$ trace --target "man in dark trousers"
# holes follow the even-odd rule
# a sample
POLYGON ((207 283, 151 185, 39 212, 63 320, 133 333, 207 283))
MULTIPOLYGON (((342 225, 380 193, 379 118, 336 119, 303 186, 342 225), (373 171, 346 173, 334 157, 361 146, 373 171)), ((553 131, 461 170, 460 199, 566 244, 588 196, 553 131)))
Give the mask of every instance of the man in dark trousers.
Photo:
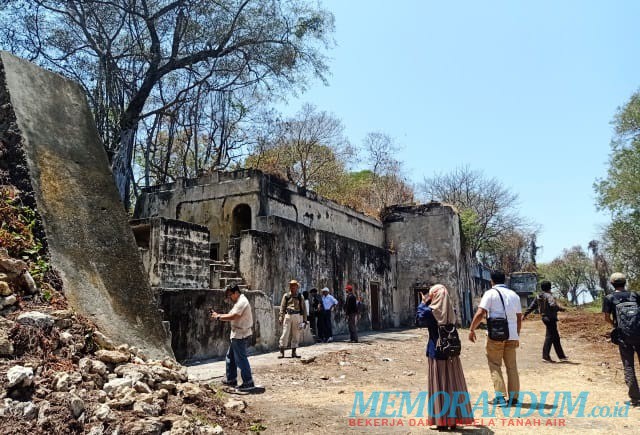
POLYGON ((542 320, 546 328, 546 334, 542 352, 542 358, 544 362, 556 362, 549 356, 552 344, 558 357, 562 361, 568 360, 563 350, 560 342, 560 338, 557 326, 557 312, 566 310, 558 304, 551 292, 551 283, 548 281, 541 281, 541 288, 542 291, 533 301, 525 312, 523 318, 524 319, 537 308, 542 316, 542 320))
POLYGON ((640 392, 635 371, 635 354, 640 358, 640 332, 638 328, 640 324, 639 309, 640 297, 638 293, 625 290, 626 278, 623 273, 615 273, 610 276, 610 281, 615 291, 604 298, 602 310, 605 320, 615 328, 612 332, 612 343, 618 344, 620 354, 624 369, 625 381, 628 387, 628 392, 630 399, 630 406, 640 407, 640 392))
POLYGON ((345 307, 346 312, 348 319, 348 325, 350 336, 349 342, 354 343, 358 343, 357 326, 357 318, 358 312, 357 299, 353 291, 353 287, 351 285, 347 285, 345 289, 347 293, 345 307))
POLYGON ((320 326, 318 321, 319 315, 323 308, 322 305, 322 300, 316 288, 312 288, 309 292, 309 309, 308 318, 310 325, 311 331, 317 341, 321 339, 318 328, 320 326))

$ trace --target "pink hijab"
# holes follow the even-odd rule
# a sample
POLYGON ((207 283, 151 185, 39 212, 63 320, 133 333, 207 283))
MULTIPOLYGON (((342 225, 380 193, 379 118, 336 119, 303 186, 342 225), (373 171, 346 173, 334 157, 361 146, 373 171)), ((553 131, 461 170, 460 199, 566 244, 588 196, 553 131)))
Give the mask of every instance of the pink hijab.
POLYGON ((448 291, 444 285, 436 284, 430 288, 428 295, 431 300, 430 307, 438 325, 443 325, 455 323, 455 315, 448 291))

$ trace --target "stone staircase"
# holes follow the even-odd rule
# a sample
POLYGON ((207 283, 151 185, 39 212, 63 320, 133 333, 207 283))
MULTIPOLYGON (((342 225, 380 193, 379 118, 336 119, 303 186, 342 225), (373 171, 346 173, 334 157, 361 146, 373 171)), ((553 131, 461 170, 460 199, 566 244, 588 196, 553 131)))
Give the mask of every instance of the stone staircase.
POLYGON ((226 261, 210 261, 210 288, 215 289, 222 289, 233 282, 237 283, 241 290, 247 290, 249 287, 234 265, 226 261))

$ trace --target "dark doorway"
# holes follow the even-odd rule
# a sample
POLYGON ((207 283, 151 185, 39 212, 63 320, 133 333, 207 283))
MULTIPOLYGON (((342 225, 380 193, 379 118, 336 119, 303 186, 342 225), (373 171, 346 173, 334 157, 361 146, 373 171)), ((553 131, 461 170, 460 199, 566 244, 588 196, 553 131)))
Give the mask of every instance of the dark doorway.
POLYGON ((381 329, 380 315, 379 294, 379 283, 370 283, 371 305, 371 325, 372 329, 377 330, 381 329))
POLYGON ((242 231, 251 229, 251 209, 249 205, 245 204, 240 204, 233 209, 232 216, 232 235, 235 236, 239 235, 242 231))
POLYGON ((211 243, 210 246, 210 260, 214 260, 215 261, 219 260, 219 243, 211 243))

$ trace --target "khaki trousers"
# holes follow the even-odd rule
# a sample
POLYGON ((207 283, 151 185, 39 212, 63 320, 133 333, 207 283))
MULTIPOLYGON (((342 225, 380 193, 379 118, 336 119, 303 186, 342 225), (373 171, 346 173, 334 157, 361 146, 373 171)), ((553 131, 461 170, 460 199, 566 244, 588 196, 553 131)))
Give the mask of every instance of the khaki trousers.
POLYGON ((519 376, 517 367, 516 356, 516 350, 519 346, 519 340, 496 341, 487 337, 486 348, 486 354, 492 379, 496 393, 502 393, 505 398, 516 398, 520 390, 519 376), (502 362, 503 360, 507 371, 508 385, 508 391, 505 385, 502 370, 502 362))
POLYGON ((302 320, 301 314, 286 314, 284 318, 283 325, 283 332, 279 340, 279 347, 284 348, 289 347, 289 341, 290 343, 290 347, 293 349, 298 347, 300 333, 299 324, 302 320))

